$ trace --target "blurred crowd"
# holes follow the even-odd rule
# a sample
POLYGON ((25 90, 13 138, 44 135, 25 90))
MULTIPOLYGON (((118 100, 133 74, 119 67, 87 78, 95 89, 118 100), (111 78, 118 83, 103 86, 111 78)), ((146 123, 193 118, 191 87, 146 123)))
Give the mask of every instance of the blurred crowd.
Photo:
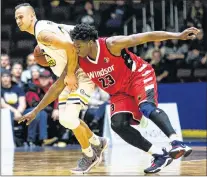
MULTIPOLYGON (((18 120, 22 117, 21 116, 31 111, 38 104, 52 84, 54 83, 56 78, 51 72, 51 71, 36 64, 33 53, 30 53, 26 58, 27 67, 24 71, 22 64, 18 62, 14 62, 11 66, 9 55, 5 54, 1 54, 1 108, 6 108, 10 110, 11 114, 11 119, 14 135, 14 140, 17 147, 22 146, 28 146, 33 147, 37 145, 41 146, 50 145, 65 146, 68 144, 73 144, 77 142, 72 132, 66 129, 59 123, 58 100, 56 100, 39 113, 29 126, 26 126, 25 123, 18 124, 18 120)), ((102 135, 103 129, 103 123, 106 105, 108 105, 109 95, 97 87, 96 88, 91 98, 88 109, 81 111, 80 118, 85 120, 85 121, 93 131, 98 135, 102 135)))
MULTIPOLYGON (((64 146, 68 144, 78 143, 72 133, 60 125, 58 121, 59 117, 58 108, 58 100, 54 101, 38 114, 35 119, 28 127, 24 124, 18 124, 17 122, 22 115, 27 113, 33 109, 40 101, 51 85, 55 82, 56 78, 52 73, 50 69, 39 66, 36 62, 32 53, 36 44, 34 37, 26 33, 19 31, 14 20, 14 6, 22 2, 28 2, 35 7, 36 14, 39 19, 45 19, 67 24, 87 23, 96 26, 99 31, 99 36, 104 36, 119 35, 123 34, 123 26, 126 20, 135 14, 137 22, 137 32, 143 32, 142 21, 142 6, 144 2, 149 7, 149 1, 131 0, 126 1, 122 0, 107 1, 75 0, 77 1, 61 0, 29 0, 25 1, 17 0, 2 1, 1 65, 1 107, 10 109, 15 142, 16 146, 28 146, 45 145, 64 146)), ((137 54, 150 63, 154 67, 158 83, 191 82, 199 82, 206 81, 207 69, 207 38, 206 18, 207 14, 205 1, 197 0, 188 1, 187 19, 182 19, 179 26, 181 31, 188 27, 194 26, 200 29, 200 32, 195 40, 191 41, 186 41, 170 40, 163 42, 154 42, 139 46, 137 54)), ((105 109, 109 99, 109 95, 98 88, 96 88, 93 95, 88 109, 81 111, 80 118, 85 120, 91 129, 98 135, 102 135, 105 109)), ((162 1, 155 1, 155 30, 161 30, 174 31, 170 24, 169 20, 167 20, 167 29, 161 29, 161 16, 159 8, 162 1)), ((151 32, 150 16, 147 12, 147 30, 151 32)), ((182 15, 182 0, 176 1, 179 11, 182 15)), ((166 11, 167 17, 169 17, 168 2, 167 0, 166 11)))

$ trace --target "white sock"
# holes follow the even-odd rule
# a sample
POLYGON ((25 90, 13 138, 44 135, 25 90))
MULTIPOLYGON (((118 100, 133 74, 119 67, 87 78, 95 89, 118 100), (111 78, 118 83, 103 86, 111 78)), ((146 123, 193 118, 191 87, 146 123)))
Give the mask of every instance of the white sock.
POLYGON ((82 149, 82 151, 86 156, 91 157, 93 156, 93 151, 90 145, 88 148, 84 149, 82 149))
POLYGON ((178 138, 177 134, 173 134, 168 138, 172 141, 171 142, 175 140, 179 141, 179 136, 178 138))
POLYGON ((93 133, 92 137, 89 139, 89 142, 94 145, 96 146, 100 145, 100 140, 98 136, 93 133))
POLYGON ((153 154, 163 154, 163 152, 161 148, 157 148, 156 146, 152 145, 148 152, 148 153, 153 154))

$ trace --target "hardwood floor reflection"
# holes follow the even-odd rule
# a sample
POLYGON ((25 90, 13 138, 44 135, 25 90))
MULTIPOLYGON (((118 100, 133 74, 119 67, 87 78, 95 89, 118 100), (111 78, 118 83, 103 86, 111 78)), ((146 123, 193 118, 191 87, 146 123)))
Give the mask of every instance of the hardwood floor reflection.
MULTIPOLYGON (((12 164, 13 171, 13 175, 71 175, 69 169, 75 167, 77 162, 81 155, 80 150, 43 150, 45 151, 33 152, 15 152, 14 155, 12 164)), ((129 160, 126 155, 121 156, 121 154, 117 155, 110 149, 104 154, 104 160, 99 167, 93 168, 88 175, 144 175, 143 171, 150 163, 150 159, 149 155, 142 153, 132 154, 129 160), (111 156, 115 155, 115 157, 111 156)), ((187 158, 182 160, 176 160, 170 165, 164 169, 159 173, 154 175, 206 175, 206 147, 196 147, 193 152, 191 156, 187 158)), ((9 162, 5 162, 3 168, 8 169, 9 162)), ((3 173, 6 174, 6 172, 3 173)))

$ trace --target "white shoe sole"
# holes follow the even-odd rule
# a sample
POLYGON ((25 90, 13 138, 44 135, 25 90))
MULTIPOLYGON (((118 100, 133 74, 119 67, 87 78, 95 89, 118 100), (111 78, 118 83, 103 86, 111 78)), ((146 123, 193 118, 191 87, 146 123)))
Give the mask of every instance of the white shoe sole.
POLYGON ((184 148, 180 147, 170 151, 169 154, 173 159, 177 159, 183 156, 186 157, 190 155, 192 151, 192 148, 191 148, 187 146, 184 148))

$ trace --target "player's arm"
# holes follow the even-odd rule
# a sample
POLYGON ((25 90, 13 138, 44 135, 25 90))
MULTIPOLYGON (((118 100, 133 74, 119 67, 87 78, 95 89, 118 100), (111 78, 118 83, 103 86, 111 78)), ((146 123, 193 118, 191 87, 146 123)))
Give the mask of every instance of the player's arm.
POLYGON ((64 79, 66 75, 67 65, 64 71, 58 79, 49 89, 46 93, 43 98, 40 102, 33 110, 22 117, 21 118, 18 122, 19 123, 20 123, 26 120, 28 121, 27 124, 28 125, 30 124, 32 120, 36 117, 37 113, 39 112, 52 102, 57 99, 57 98, 63 90, 65 88, 64 79))
POLYGON ((66 51, 68 59, 67 61, 68 61, 67 75, 74 74, 76 70, 78 62, 78 57, 75 55, 77 55, 75 51, 75 47, 74 47, 72 42, 67 40, 64 36, 59 36, 51 31, 43 30, 38 34, 37 39, 39 42, 47 46, 51 46, 56 48, 59 49, 64 49, 66 51), (70 61, 69 59, 70 56, 70 61))
POLYGON ((63 90, 65 88, 64 79, 66 75, 66 71, 64 71, 58 79, 49 89, 46 93, 43 98, 40 102, 35 108, 36 109, 34 109, 36 113, 37 113, 43 109, 51 103, 57 99, 57 98, 63 90))
POLYGON ((129 48, 132 47, 149 42, 156 41, 162 41, 172 39, 178 39, 183 40, 194 39, 196 35, 197 35, 199 31, 197 28, 192 27, 190 28, 189 28, 180 33, 176 33, 163 31, 157 31, 149 32, 134 34, 126 36, 117 36, 111 37, 106 39, 107 46, 112 53, 116 55, 120 55, 120 51, 125 48, 129 48))

